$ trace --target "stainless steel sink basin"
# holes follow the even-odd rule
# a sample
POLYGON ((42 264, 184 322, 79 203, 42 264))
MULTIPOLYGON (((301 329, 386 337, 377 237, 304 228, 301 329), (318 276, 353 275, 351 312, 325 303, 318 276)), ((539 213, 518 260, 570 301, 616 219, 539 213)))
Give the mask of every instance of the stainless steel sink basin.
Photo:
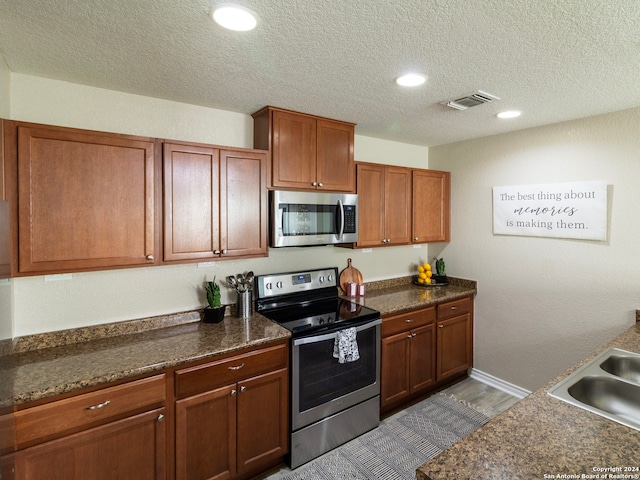
POLYGON ((615 354, 611 356, 600 365, 600 368, 609 373, 618 377, 640 384, 640 357, 636 356, 624 356, 615 354))
POLYGON ((640 430, 640 354, 633 353, 611 347, 558 383, 548 391, 549 395, 614 421, 635 429, 640 430))

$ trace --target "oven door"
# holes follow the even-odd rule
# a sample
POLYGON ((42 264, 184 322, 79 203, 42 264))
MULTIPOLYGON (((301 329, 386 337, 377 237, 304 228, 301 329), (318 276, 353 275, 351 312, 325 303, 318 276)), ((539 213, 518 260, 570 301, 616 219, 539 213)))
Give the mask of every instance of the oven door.
POLYGON ((320 335, 294 339, 292 353, 292 430, 294 431, 374 397, 380 393, 380 366, 381 318, 359 325, 349 325, 356 327, 356 339, 360 358, 356 361, 341 363, 333 356, 338 330, 320 335))

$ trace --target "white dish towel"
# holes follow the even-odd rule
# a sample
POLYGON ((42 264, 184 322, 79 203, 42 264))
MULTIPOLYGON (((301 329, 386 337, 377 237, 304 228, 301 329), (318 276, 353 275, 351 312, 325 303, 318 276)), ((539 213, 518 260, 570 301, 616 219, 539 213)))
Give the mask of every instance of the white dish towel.
POLYGON ((356 337, 357 332, 355 327, 351 327, 337 332, 337 336, 334 344, 333 357, 338 359, 339 363, 353 362, 359 359, 359 352, 356 337))

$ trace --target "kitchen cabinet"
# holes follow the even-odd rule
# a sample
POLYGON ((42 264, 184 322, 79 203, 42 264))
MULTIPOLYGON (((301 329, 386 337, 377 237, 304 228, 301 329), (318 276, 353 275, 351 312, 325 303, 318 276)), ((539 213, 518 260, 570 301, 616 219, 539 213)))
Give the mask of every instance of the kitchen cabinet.
POLYGON ((467 370, 473 366, 473 296, 462 298, 388 317, 383 317, 382 332, 381 375, 381 412, 387 412, 466 374, 467 370))
POLYGON ((267 256, 268 219, 266 182, 267 166, 266 151, 220 148, 208 145, 164 143, 163 148, 164 238, 164 262, 200 261, 221 258, 267 256))
POLYGON ((5 164, 7 175, 7 196, 11 206, 13 275, 31 275, 147 265, 155 265, 159 241, 156 225, 157 218, 156 155, 154 139, 17 122, 5 121, 5 164))
POLYGON ((165 478, 165 448, 166 432, 164 412, 165 389, 163 374, 61 399, 15 412, 15 439, 18 450, 12 455, 15 462, 15 480, 28 480, 37 478, 84 479, 150 479, 160 480, 165 478))
POLYGON ((473 297, 459 299, 437 305, 437 382, 442 381, 464 373, 473 366, 473 297))
POLYGON ((257 473, 272 464, 278 463, 288 451, 288 344, 279 344, 248 353, 175 371, 176 396, 175 423, 176 479, 188 479, 192 480, 234 478, 257 473))
POLYGON ((412 239, 412 243, 446 242, 450 241, 450 172, 416 169, 412 169, 412 239))
POLYGON ((366 247, 411 244, 411 170, 405 168, 358 162, 357 167, 358 219, 358 238, 357 247, 366 247))
POLYGON ((436 382, 435 364, 436 360, 436 341, 434 324, 436 316, 435 308, 430 307, 404 314, 383 318, 382 333, 381 380, 381 410, 385 410, 394 405, 401 403, 413 395, 425 391, 436 382))
POLYGON ((267 107, 253 114, 254 122, 254 148, 269 149, 271 164, 269 187, 275 189, 315 190, 349 192, 355 192, 354 139, 354 124, 271 107, 267 107))

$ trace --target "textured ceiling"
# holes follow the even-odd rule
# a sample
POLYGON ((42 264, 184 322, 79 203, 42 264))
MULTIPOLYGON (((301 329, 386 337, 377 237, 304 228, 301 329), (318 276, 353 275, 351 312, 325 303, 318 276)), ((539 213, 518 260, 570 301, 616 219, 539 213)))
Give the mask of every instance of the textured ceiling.
POLYGON ((243 33, 224 31, 207 16, 212 4, 207 0, 0 0, 0 51, 11 71, 248 114, 267 104, 357 123, 356 134, 430 146, 640 106, 640 0, 624 0, 237 0, 258 14, 260 23, 254 31, 243 33), (479 89, 501 98, 497 101, 460 111, 441 106, 441 101, 469 94, 479 89), (429 80, 421 87, 406 90, 393 83, 396 76, 410 70, 426 73, 429 80), (496 119, 495 113, 508 109, 523 110, 521 118, 508 121, 496 119))

